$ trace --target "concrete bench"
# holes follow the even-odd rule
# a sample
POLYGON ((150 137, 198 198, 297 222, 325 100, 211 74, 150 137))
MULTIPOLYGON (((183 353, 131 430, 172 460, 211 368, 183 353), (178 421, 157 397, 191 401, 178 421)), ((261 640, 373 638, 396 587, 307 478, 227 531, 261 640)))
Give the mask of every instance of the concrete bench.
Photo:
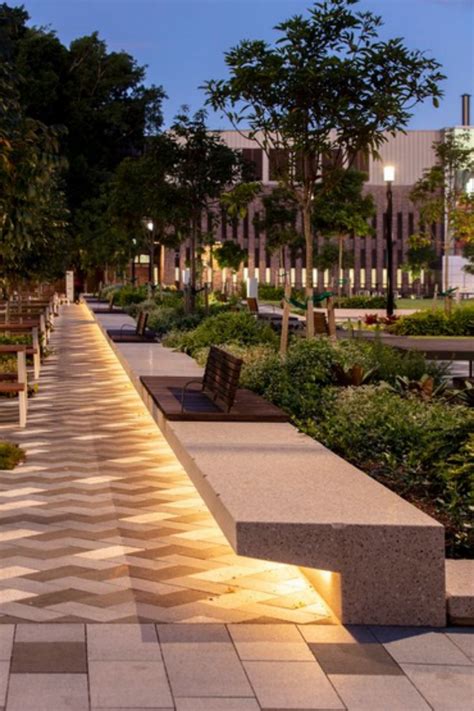
POLYGON ((434 520, 332 452, 286 423, 252 423, 172 422, 164 418, 141 382, 141 375, 192 375, 201 371, 192 359, 156 344, 134 347, 109 342, 136 388, 235 551, 240 554, 300 566, 318 591, 343 623, 362 624, 444 626, 446 618, 444 528, 434 520))

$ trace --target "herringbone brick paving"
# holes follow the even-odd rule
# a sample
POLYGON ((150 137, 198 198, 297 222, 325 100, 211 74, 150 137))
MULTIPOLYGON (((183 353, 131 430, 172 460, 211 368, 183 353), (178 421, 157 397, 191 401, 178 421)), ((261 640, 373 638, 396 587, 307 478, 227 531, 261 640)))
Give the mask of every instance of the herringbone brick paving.
MULTIPOLYGON (((355 711, 423 711, 435 710, 472 711, 474 642, 469 630, 453 629, 444 631, 400 628, 343 627, 334 623, 321 601, 296 568, 239 557, 232 552, 198 494, 161 435, 100 332, 83 306, 65 308, 53 336, 54 353, 43 369, 39 394, 33 399, 26 431, 0 424, 0 438, 7 435, 22 443, 29 455, 26 464, 12 472, 0 472, 0 707, 0 711, 144 711, 321 711, 331 709, 355 711)), ((17 416, 15 402, 1 402, 0 417, 3 423, 17 416)))
POLYGON ((17 416, 12 403, 2 402, 1 436, 10 435, 28 451, 25 465, 0 475, 0 622, 291 622, 300 624, 329 621, 329 612, 297 568, 236 556, 138 396, 85 306, 65 306, 56 324, 51 345, 53 352, 42 369, 39 392, 31 401, 27 428, 22 432, 4 422, 17 416))

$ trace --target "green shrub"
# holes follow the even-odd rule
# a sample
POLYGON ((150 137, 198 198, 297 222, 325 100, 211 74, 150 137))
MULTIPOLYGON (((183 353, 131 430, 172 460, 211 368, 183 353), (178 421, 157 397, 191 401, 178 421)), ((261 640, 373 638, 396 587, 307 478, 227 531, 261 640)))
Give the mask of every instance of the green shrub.
POLYGON ((117 295, 114 303, 120 306, 124 307, 144 301, 147 297, 148 291, 146 286, 135 287, 130 285, 122 286, 117 292, 117 295))
POLYGON ((402 317, 388 328, 389 332, 399 335, 412 336, 474 336, 474 306, 455 307, 450 315, 446 315, 443 310, 439 309, 430 311, 429 310, 417 312, 411 315, 402 317))
POLYGON ((271 285, 267 284, 259 284, 258 289, 258 295, 259 299, 269 301, 281 301, 284 296, 284 288, 271 285))
POLYGON ((467 555, 471 539, 470 518, 467 490, 473 491, 473 468, 469 463, 473 445, 474 412, 465 407, 449 405, 441 401, 424 402, 414 397, 402 398, 382 386, 338 389, 332 400, 327 398, 325 411, 316 419, 300 423, 303 430, 346 459, 375 477, 404 497, 415 501, 447 525, 447 550, 452 555, 467 555))
POLYGON ((370 374, 370 381, 376 383, 383 381, 394 385, 399 375, 410 380, 418 380, 425 374, 431 375, 437 384, 442 381, 445 370, 442 366, 427 362, 423 355, 417 352, 401 352, 381 343, 349 339, 333 343, 325 338, 296 341, 290 346, 286 357, 282 359, 277 355, 267 356, 260 361, 254 362, 251 369, 245 373, 244 384, 284 409, 296 419, 316 416, 325 407, 325 398, 333 396, 323 391, 326 387, 337 383, 336 367, 340 366, 343 370, 348 370, 354 366, 360 366, 365 374, 370 374))
POLYGON ((337 297, 334 301, 335 306, 339 308, 370 309, 386 309, 387 305, 387 301, 385 296, 354 296, 350 297, 337 297))
POLYGON ((175 333, 165 341, 165 345, 178 348, 192 355, 200 349, 214 345, 219 345, 231 343, 246 345, 265 343, 276 345, 279 339, 271 327, 258 321, 250 314, 246 312, 228 312, 218 313, 205 319, 193 330, 179 335, 175 333))
POLYGON ((203 312, 198 312, 190 314, 185 313, 183 308, 178 309, 166 306, 158 306, 149 312, 148 326, 159 335, 164 335, 174 330, 179 331, 185 331, 195 328, 203 320, 204 316, 203 312))
POLYGON ((26 458, 26 453, 18 445, 8 442, 0 441, 0 469, 5 470, 9 470, 13 469, 22 461, 26 458))

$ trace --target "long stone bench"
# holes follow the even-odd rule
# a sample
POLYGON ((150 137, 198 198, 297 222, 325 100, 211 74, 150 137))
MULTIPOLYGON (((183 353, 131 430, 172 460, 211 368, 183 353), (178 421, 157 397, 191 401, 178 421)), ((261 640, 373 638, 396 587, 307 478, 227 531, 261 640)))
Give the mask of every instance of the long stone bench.
MULTIPOLYGON (((170 422, 165 420, 140 382, 140 376, 152 374, 198 376, 202 371, 191 358, 156 344, 122 345, 109 343, 235 551, 241 554, 300 566, 318 591, 343 623, 363 624, 444 626, 446 619, 444 528, 431 518, 288 423, 214 423, 170 422)), ((104 332, 121 317, 96 315, 95 319, 104 332)))

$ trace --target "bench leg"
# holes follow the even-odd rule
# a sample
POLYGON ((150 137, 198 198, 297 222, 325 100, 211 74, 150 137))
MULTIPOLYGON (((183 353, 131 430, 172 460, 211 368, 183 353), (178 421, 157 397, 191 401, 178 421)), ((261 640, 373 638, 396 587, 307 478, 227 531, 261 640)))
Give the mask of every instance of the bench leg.
POLYGON ((19 421, 20 427, 24 428, 26 426, 28 403, 28 390, 27 381, 26 360, 26 356, 25 352, 19 352, 17 356, 18 364, 18 382, 24 384, 24 390, 19 393, 19 421))
POLYGON ((41 351, 38 330, 37 328, 34 328, 32 332, 32 344, 35 351, 33 356, 34 372, 34 376, 35 380, 38 380, 40 375, 41 359, 41 351))

